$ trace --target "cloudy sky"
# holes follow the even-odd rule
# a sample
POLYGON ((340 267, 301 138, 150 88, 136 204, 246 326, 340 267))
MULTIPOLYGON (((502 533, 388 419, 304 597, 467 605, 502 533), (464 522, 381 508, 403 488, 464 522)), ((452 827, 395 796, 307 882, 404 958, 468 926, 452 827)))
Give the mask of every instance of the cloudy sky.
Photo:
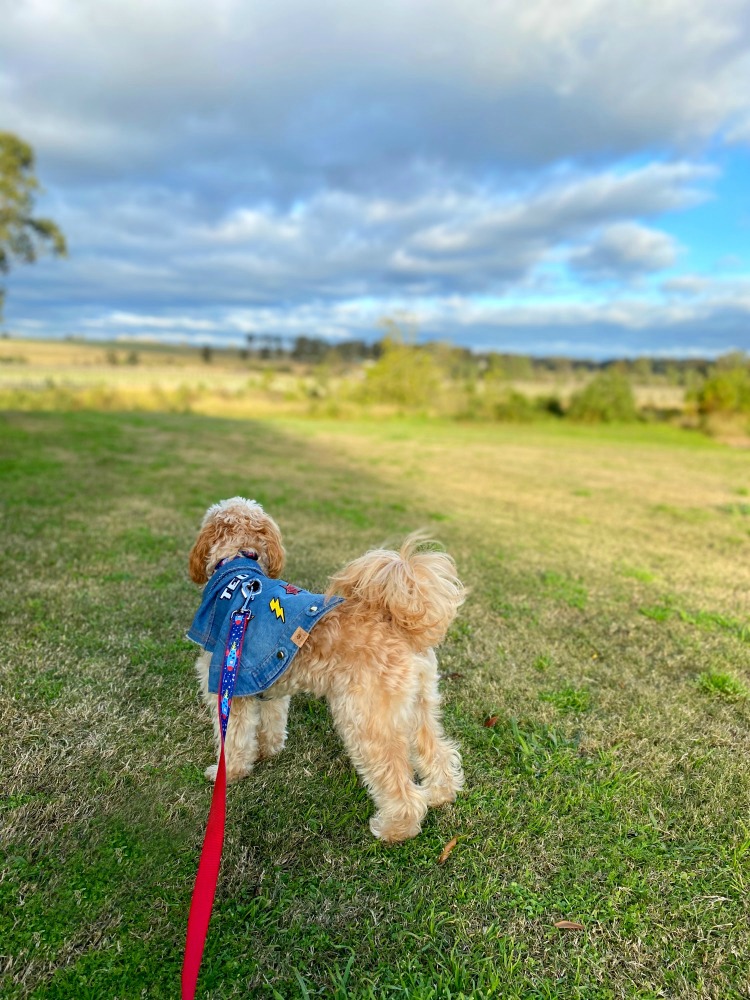
POLYGON ((46 192, 37 208, 62 224, 71 256, 14 270, 6 282, 5 327, 24 335, 147 336, 200 343, 241 341, 247 332, 373 339, 384 316, 411 316, 423 337, 444 338, 470 347, 599 358, 642 353, 687 356, 750 348, 750 22, 746 0, 384 0, 376 4, 328 0, 0 0, 0 125, 33 143, 46 192))

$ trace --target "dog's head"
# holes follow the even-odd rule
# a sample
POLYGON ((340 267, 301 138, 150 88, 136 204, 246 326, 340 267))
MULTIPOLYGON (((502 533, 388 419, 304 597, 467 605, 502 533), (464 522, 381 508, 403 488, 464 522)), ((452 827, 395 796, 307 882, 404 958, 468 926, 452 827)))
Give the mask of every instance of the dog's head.
POLYGON ((222 559, 238 555, 241 550, 253 550, 257 555, 259 564, 264 573, 271 578, 278 578, 282 573, 285 561, 285 553, 279 527, 257 502, 239 496, 212 505, 204 516, 200 532, 189 556, 189 570, 191 578, 195 583, 202 584, 206 583, 215 565, 222 559))

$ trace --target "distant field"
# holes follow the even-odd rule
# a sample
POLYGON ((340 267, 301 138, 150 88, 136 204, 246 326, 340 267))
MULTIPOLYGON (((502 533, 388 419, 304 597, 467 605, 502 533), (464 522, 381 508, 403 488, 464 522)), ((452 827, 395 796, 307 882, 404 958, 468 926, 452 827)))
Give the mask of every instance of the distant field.
POLYGON ((18 339, 9 337, 0 339, 0 364, 17 365, 67 367, 113 366, 113 358, 115 364, 127 364, 130 354, 137 354, 137 363, 149 366, 190 366, 198 363, 201 356, 199 349, 186 347, 157 345, 149 342, 100 342, 77 340, 50 340, 18 339))
MULTIPOLYGON (((302 415, 321 406, 321 398, 336 397, 344 378, 341 373, 316 370, 284 359, 267 362, 241 356, 238 351, 213 351, 209 363, 196 348, 162 348, 149 344, 99 344, 76 341, 52 342, 0 339, 0 406, 56 409, 67 400, 85 408, 158 409, 188 410, 206 415, 239 417, 283 412, 289 415, 302 415), (24 402, 22 393, 27 390, 35 398, 24 402)), ((685 406, 684 388, 657 380, 647 384, 633 384, 637 405, 679 412, 685 406)), ((564 402, 585 383, 585 379, 551 375, 545 379, 508 380, 508 387, 533 398, 554 393, 564 402)), ((358 374, 350 372, 345 376, 348 384, 357 383, 358 374)))
POLYGON ((579 429, 566 424, 464 427, 444 422, 227 421, 189 414, 8 413, 0 418, 4 630, 0 674, 0 770, 0 995, 9 998, 171 998, 176 997, 185 921, 210 795, 201 773, 211 758, 211 734, 193 684, 194 648, 182 638, 199 598, 186 573, 186 557, 206 505, 239 492, 261 500, 285 529, 290 579, 316 590, 341 562, 423 525, 433 530, 453 553, 472 594, 440 653, 447 728, 463 747, 468 787, 455 806, 429 814, 422 835, 402 847, 385 848, 368 834, 370 804, 339 744, 323 704, 302 697, 292 706, 290 743, 282 756, 231 790, 223 869, 200 982, 200 997, 353 998, 611 1000, 615 998, 728 998, 750 996, 750 702, 750 473, 746 454, 667 427, 579 429), (442 848, 454 836, 459 842, 444 866, 436 864, 442 848), (561 919, 583 925, 583 930, 556 928, 561 919))
POLYGON ((210 384, 215 387, 236 390, 246 385, 251 371, 247 361, 239 358, 236 352, 217 352, 210 363, 203 361, 199 350, 190 348, 159 348, 149 345, 98 344, 75 341, 43 341, 0 339, 0 388, 24 386, 42 388, 52 383, 72 387, 87 387, 103 385, 137 389, 152 386, 175 389, 181 385, 210 384))

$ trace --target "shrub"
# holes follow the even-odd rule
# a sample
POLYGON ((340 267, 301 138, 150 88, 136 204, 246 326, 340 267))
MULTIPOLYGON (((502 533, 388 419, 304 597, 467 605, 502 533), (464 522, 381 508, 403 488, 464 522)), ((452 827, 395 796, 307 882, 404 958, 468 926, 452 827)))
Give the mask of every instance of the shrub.
POLYGON ((361 394, 365 401, 397 404, 404 407, 424 408, 436 402, 441 393, 443 377, 439 366, 431 354, 425 349, 401 342, 394 338, 388 337, 383 340, 383 354, 367 371, 361 394))
POLYGON ((549 415, 558 416, 562 415, 562 408, 559 400, 556 396, 530 398, 514 390, 508 390, 501 393, 492 400, 490 406, 490 414, 496 421, 527 422, 549 415))
POLYGON ((502 395, 493 402, 492 409, 492 415, 496 420, 503 421, 525 422, 533 420, 538 414, 532 400, 517 391, 511 390, 502 395))
POLYGON ((605 371, 597 375, 581 390, 572 396, 566 415, 575 420, 594 423, 601 422, 625 422, 637 420, 638 414, 631 385, 625 376, 615 371, 605 371))
POLYGON ((750 413, 750 369, 745 365, 738 364, 729 368, 717 368, 713 374, 706 379, 700 387, 690 393, 690 398, 696 403, 699 413, 705 416, 716 413, 733 414, 743 414, 750 413))

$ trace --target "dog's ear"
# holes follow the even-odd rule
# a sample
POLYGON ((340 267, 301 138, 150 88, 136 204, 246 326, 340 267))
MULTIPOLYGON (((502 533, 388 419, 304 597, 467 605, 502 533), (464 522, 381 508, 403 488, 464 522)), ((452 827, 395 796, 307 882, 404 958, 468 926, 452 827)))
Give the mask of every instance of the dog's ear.
POLYGON ((211 548, 217 540, 218 534, 216 527, 211 523, 203 527, 189 555, 189 573, 192 580, 197 584, 204 584, 208 581, 207 564, 208 557, 211 548))
POLYGON ((279 578, 283 572, 286 554, 283 545, 280 529, 273 519, 264 513, 262 522, 259 528, 259 533, 265 552, 266 568, 269 578, 279 578))

